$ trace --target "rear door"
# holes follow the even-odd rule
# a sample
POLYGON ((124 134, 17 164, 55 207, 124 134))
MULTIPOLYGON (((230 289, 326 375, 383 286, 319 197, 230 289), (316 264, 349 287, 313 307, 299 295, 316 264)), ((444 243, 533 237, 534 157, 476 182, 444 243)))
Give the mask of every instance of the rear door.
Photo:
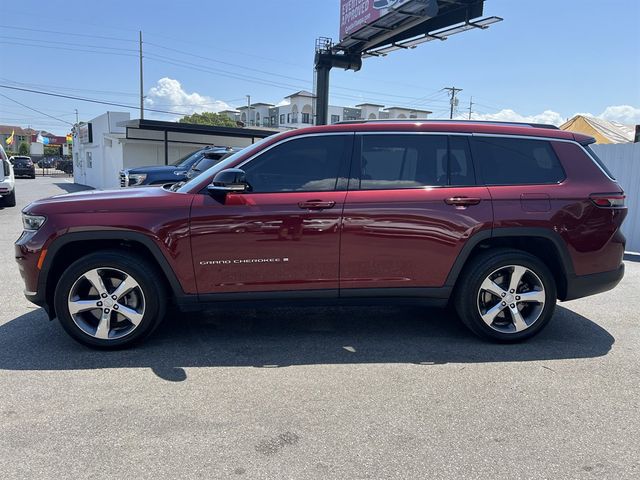
POLYGON ((353 166, 348 195, 345 203, 341 243, 340 286, 342 296, 376 293, 382 295, 404 293, 395 290, 373 291, 369 289, 419 288, 443 286, 456 258, 469 238, 476 232, 492 228, 493 213, 488 188, 477 185, 467 135, 399 134, 356 134, 353 166))

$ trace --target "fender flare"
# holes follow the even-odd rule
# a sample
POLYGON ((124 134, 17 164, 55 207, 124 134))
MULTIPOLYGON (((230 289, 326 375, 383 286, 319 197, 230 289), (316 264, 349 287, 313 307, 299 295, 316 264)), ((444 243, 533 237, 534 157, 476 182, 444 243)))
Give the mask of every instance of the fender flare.
POLYGON ((506 238, 510 237, 521 238, 542 238, 551 241, 554 246, 561 261, 562 272, 567 280, 575 276, 573 264, 566 243, 558 233, 548 228, 530 227, 506 227, 480 231, 470 237, 463 247, 448 275, 444 286, 452 287, 455 286, 457 280, 466 263, 474 249, 483 241, 493 238, 506 238))
POLYGON ((142 244, 151 254, 165 276, 169 284, 174 296, 185 296, 184 290, 165 256, 158 245, 154 242, 152 238, 142 233, 129 231, 113 230, 92 230, 90 231, 76 232, 65 234, 55 239, 47 247, 47 253, 40 272, 38 280, 38 291, 46 302, 46 289, 50 271, 57 254, 60 250, 64 246, 74 242, 97 240, 115 240, 136 242, 142 244))

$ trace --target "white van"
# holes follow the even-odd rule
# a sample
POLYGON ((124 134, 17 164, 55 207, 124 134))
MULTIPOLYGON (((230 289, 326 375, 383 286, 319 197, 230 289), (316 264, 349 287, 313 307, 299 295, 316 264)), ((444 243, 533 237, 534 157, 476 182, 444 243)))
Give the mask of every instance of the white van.
POLYGON ((15 181, 13 168, 1 144, 0 146, 0 207, 12 207, 16 205, 15 188, 15 181))

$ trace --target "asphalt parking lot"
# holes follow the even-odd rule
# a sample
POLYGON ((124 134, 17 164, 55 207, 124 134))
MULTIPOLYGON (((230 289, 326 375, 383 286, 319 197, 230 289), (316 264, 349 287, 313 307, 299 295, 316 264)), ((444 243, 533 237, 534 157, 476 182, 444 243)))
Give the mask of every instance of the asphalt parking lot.
POLYGON ((78 189, 65 178, 17 179, 18 208, 0 209, 0 473, 2 478, 86 478, 409 479, 430 478, 515 479, 640 478, 640 294, 640 263, 628 260, 625 281, 613 292, 559 305, 551 325, 532 341, 517 345, 494 345, 477 340, 445 312, 417 307, 379 308, 331 308, 222 311, 206 315, 172 316, 146 343, 136 349, 117 352, 92 351, 75 343, 40 309, 24 300, 12 244, 21 232, 20 209, 33 199, 78 189))

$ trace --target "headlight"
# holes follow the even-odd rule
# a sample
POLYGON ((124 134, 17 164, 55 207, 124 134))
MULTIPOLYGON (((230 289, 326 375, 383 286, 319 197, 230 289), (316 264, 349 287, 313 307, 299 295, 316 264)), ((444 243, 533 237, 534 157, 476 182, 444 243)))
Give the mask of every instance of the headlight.
POLYGON ((146 179, 147 178, 147 174, 129 174, 129 186, 133 186, 142 184, 146 179))
POLYGON ((23 213, 22 216, 23 226, 24 230, 31 231, 35 231, 39 229, 45 223, 46 217, 43 216, 33 215, 23 213))

